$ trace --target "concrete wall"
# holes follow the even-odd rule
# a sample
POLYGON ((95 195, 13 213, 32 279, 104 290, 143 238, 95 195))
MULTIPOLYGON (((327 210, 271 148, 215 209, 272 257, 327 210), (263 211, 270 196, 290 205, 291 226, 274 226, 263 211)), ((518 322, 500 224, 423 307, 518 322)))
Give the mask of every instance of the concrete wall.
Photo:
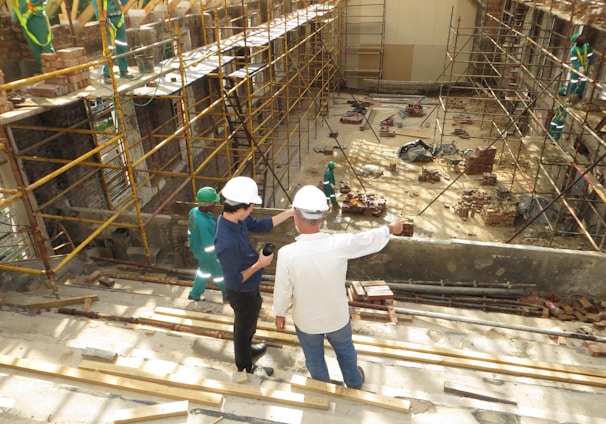
MULTIPOLYGON (((448 81, 448 73, 442 74, 446 60, 445 54, 449 40, 449 24, 470 28, 475 26, 478 6, 474 0, 424 0, 422 6, 415 0, 385 0, 385 23, 383 43, 383 69, 382 80, 391 81, 434 81, 439 80, 448 81)), ((375 25, 369 31, 371 36, 356 28, 357 33, 342 34, 348 46, 379 46, 382 40, 375 34, 381 29, 375 25)), ((364 20, 371 16, 381 16, 383 5, 380 1, 363 7, 351 6, 347 12, 349 21, 364 20)), ((351 53, 344 59, 346 68, 364 70, 377 68, 378 64, 374 55, 363 54, 357 55, 351 53)), ((467 65, 468 55, 460 55, 457 59, 456 73, 463 73, 467 65)), ((364 88, 363 77, 351 76, 348 80, 348 87, 364 88)), ((469 40, 460 38, 457 42, 460 47, 469 40)), ((468 52, 472 43, 468 43, 468 52)))
MULTIPOLYGON (((413 81, 434 81, 439 78, 444 68, 447 44, 449 37, 449 26, 452 18, 452 24, 456 25, 459 18, 461 27, 474 27, 478 7, 473 0, 424 0, 421 8, 415 0, 387 0, 387 14, 385 32, 385 54, 383 79, 388 80, 413 81)), ((462 74, 466 65, 465 58, 459 56, 458 62, 463 68, 454 70, 462 74)), ((468 40, 458 40, 459 46, 468 40)), ((446 80, 449 75, 443 75, 441 79, 446 80)))

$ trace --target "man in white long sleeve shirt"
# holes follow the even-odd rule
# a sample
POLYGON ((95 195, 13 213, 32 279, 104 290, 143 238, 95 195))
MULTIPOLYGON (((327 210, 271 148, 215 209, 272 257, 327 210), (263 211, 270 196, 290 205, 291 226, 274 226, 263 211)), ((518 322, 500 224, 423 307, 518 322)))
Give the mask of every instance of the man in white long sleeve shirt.
POLYGON ((401 234, 404 223, 400 220, 378 228, 355 234, 328 234, 320 231, 324 214, 328 208, 323 192, 314 186, 305 186, 296 193, 293 203, 295 224, 300 234, 295 242, 280 248, 277 258, 273 308, 276 328, 280 330, 284 329, 286 316, 292 300, 292 315, 298 337, 306 359, 306 365, 313 379, 329 382, 330 378, 324 355, 324 336, 332 343, 346 386, 352 388, 360 388, 364 380, 363 370, 357 366, 357 355, 353 345, 348 303, 345 284, 348 260, 378 252, 386 246, 391 234, 401 234))

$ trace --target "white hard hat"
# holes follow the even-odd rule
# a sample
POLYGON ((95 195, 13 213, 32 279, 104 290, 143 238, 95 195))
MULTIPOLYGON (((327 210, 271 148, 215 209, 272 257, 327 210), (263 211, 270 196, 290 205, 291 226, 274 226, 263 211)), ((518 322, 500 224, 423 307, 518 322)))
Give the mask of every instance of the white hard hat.
POLYGON ((310 219, 318 219, 322 217, 324 212, 328 210, 328 206, 325 194, 318 187, 311 185, 307 185, 299 189, 294 198, 293 203, 293 207, 301 211, 304 217, 310 219))
POLYGON ((249 177, 239 176, 233 178, 228 181, 221 192, 228 202, 234 204, 261 204, 262 200, 258 194, 258 187, 255 181, 249 177))

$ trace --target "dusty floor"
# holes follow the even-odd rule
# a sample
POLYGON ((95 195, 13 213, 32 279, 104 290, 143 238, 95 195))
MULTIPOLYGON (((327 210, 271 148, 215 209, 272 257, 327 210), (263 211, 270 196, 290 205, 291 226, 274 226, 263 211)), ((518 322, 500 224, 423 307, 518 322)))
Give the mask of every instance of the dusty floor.
MULTIPOLYGON (((471 423, 501 424, 604 423, 605 388, 475 369, 442 365, 439 360, 432 362, 397 359, 363 353, 358 358, 366 373, 365 391, 411 400, 411 412, 403 413, 331 396, 328 412, 227 395, 219 408, 190 402, 188 416, 152 421, 166 423, 211 423, 223 416, 222 423, 410 423, 414 424, 471 423), (494 392, 511 403, 476 399, 446 392, 443 386, 450 383, 463 384, 481 391, 494 392)), ((339 95, 328 119, 332 129, 339 131, 338 140, 354 168, 349 167, 343 153, 336 150, 332 157, 312 150, 335 145, 326 124, 320 124, 295 186, 320 181, 328 160, 337 162, 336 181, 347 181, 353 189, 383 195, 387 200, 387 214, 379 218, 333 213, 327 223, 327 229, 356 231, 403 216, 415 217, 415 236, 504 242, 516 232, 515 228, 486 228, 478 217, 463 221, 447 207, 457 201, 463 188, 478 188, 475 177, 461 176, 450 189, 444 190, 461 172, 439 161, 426 165, 438 169, 443 178, 439 183, 418 183, 417 177, 423 164, 404 163, 396 157, 397 147, 417 137, 434 144, 433 116, 428 116, 429 127, 420 124, 424 118, 406 118, 396 137, 375 139, 371 131, 337 123, 340 115, 349 108, 349 95, 339 95), (355 176, 377 171, 376 176, 364 176, 359 182, 355 176), (388 165, 394 161, 398 164, 395 173, 388 165)), ((57 313, 57 308, 30 311, 21 306, 31 302, 55 299, 44 286, 33 286, 28 293, 0 292, 5 304, 0 310, 0 355, 77 368, 87 347, 117 352, 117 364, 164 373, 179 373, 223 381, 233 381, 236 377, 231 341, 113 321, 75 317, 57 313)), ((476 325, 453 320, 401 316, 397 326, 383 321, 353 320, 356 334, 372 336, 380 340, 396 340, 433 348, 445 348, 574 366, 589 367, 604 372, 606 359, 589 356, 584 341, 570 338, 562 341, 541 333, 501 328, 502 323, 574 332, 580 327, 580 323, 399 303, 400 308, 442 312, 457 317, 476 318, 496 323, 492 325, 476 325)), ((155 396, 1 367, 0 372, 0 423, 111 423, 116 410, 172 401, 159 394, 155 396)), ((90 310, 114 316, 139 317, 151 314, 158 306, 212 313, 230 318, 232 309, 220 302, 220 293, 207 289, 205 302, 187 301, 188 287, 118 279, 112 289, 84 283, 84 270, 59 286, 60 299, 95 294, 100 298, 90 310)), ((298 392, 288 383, 293 375, 307 375, 299 346, 270 347, 258 364, 275 367, 277 373, 271 378, 252 377, 247 385, 298 392)), ((509 181, 511 162, 505 158, 494 168, 500 180, 509 181)), ((265 293, 261 322, 272 324, 271 294, 265 293)), ((375 122, 398 111, 393 105, 380 105, 375 122)), ((446 137, 445 144, 454 139, 459 149, 472 148, 477 141, 446 137)), ((334 355, 327 351, 332 379, 341 379, 334 355)), ((555 242, 578 249, 583 246, 582 240, 570 239, 555 242)), ((473 137, 480 129, 469 125, 465 127, 473 137)), ((141 277, 163 278, 156 272, 141 277)), ((604 333, 591 328, 597 337, 606 337, 604 333)), ((108 272, 125 273, 119 269, 104 269, 108 272)), ((527 242, 544 244, 536 239, 527 242)))
MULTIPOLYGON (((406 162, 397 157, 398 148, 408 142, 419 138, 429 145, 454 143, 460 151, 488 146, 494 140, 486 122, 482 125, 477 105, 470 100, 462 100, 465 109, 454 109, 449 115, 465 115, 471 117, 471 122, 458 126, 468 132, 470 138, 464 139, 452 134, 454 130, 453 121, 449 118, 443 138, 436 129, 436 118, 440 110, 435 99, 426 99, 424 105, 425 117, 402 117, 398 112, 405 107, 406 101, 383 103, 378 101, 371 106, 375 111, 372 128, 361 131, 360 125, 342 124, 338 119, 352 107, 346 102, 364 97, 343 92, 335 97, 326 120, 317 125, 317 137, 310 142, 309 153, 293 182, 294 186, 320 182, 328 161, 336 161, 335 177, 338 184, 345 181, 354 192, 371 193, 385 197, 388 211, 382 217, 366 219, 363 215, 334 214, 328 224, 331 229, 350 230, 371 226, 403 216, 414 218, 415 236, 442 239, 458 238, 479 241, 506 242, 560 248, 592 250, 583 237, 565 237, 546 235, 537 238, 528 232, 517 235, 524 222, 516 221, 515 227, 498 227, 486 226, 478 214, 465 220, 455 214, 452 207, 460 200, 464 189, 482 190, 495 198, 496 187, 506 188, 510 191, 512 204, 526 198, 528 191, 535 183, 536 165, 531 157, 523 153, 520 159, 529 164, 522 170, 514 168, 514 160, 509 151, 517 152, 519 143, 512 137, 507 138, 508 148, 500 139, 493 144, 497 151, 493 172, 497 175, 497 186, 484 186, 480 185, 481 175, 463 175, 463 161, 456 167, 449 167, 441 157, 431 162, 406 162), (395 114, 395 126, 389 128, 396 132, 396 137, 379 137, 379 121, 395 114), (417 181, 423 167, 438 170, 441 180, 434 183, 417 181), (326 148, 334 147, 332 155, 314 152, 326 148), (328 135, 332 131, 339 131, 336 140, 328 135), (390 168, 390 164, 396 164, 395 172, 390 168)), ((541 195, 551 190, 538 181, 536 190, 541 195)), ((340 202, 346 196, 340 193, 340 202)), ((548 149, 556 149, 549 144, 548 149)))
MULTIPOLYGON (((603 406, 606 399, 606 390, 602 388, 414 361, 360 354, 359 359, 366 372, 364 390, 392 397, 400 397, 411 401, 411 412, 403 413, 332 397, 329 411, 295 407, 227 395, 221 407, 210 407, 190 402, 188 416, 162 419, 154 422, 171 423, 210 423, 222 416, 224 423, 317 423, 323 421, 336 423, 604 423, 603 406), (516 404, 474 399, 445 392, 443 386, 449 382, 497 393, 516 404)), ((70 316, 58 313, 56 308, 30 313, 16 305, 49 299, 46 288, 40 287, 30 293, 0 293, 7 305, 1 309, 0 354, 47 362, 68 367, 77 367, 86 348, 110 350, 119 354, 116 364, 149 369, 161 373, 183 373, 223 381, 233 381, 235 369, 232 362, 233 352, 230 341, 150 327, 70 316)), ((433 348, 444 347, 465 351, 490 353, 539 361, 604 369, 604 359, 589 356, 582 340, 568 339, 564 345, 547 335, 431 318, 401 316, 398 326, 379 321, 353 320, 356 334, 370 335, 379 339, 394 339, 433 348)), ((110 423, 115 410, 173 401, 160 396, 152 396, 0 367, 0 423, 110 423)), ((191 302, 186 299, 188 288, 117 279, 113 289, 83 284, 83 276, 71 279, 59 289, 62 298, 97 294, 100 300, 92 304, 91 310, 105 314, 138 317, 151 314, 156 307, 163 306, 231 316, 231 308, 221 303, 219 291, 207 290, 205 302, 191 302)), ((251 377, 249 385, 299 392, 288 384, 292 375, 307 375, 299 346, 271 347, 258 364, 273 366, 277 371, 272 378, 251 377)), ((540 328, 575 331, 579 324, 444 308, 403 304, 399 307, 425 311, 437 311, 459 316, 540 328)), ((271 295, 265 294, 261 321, 271 323, 271 295)), ((342 379, 333 355, 329 350, 329 366, 333 380, 342 379)))

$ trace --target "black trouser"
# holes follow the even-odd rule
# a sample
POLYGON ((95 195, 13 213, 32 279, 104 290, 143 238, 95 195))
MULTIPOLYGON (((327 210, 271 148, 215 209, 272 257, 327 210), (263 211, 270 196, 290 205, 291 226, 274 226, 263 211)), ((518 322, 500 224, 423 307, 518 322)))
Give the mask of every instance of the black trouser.
POLYGON ((230 305, 234 312, 234 327, 233 332, 235 361, 238 371, 245 369, 249 370, 253 366, 251 347, 252 339, 256 331, 257 322, 262 303, 262 298, 258 290, 253 292, 239 292, 227 289, 227 297, 230 305))

